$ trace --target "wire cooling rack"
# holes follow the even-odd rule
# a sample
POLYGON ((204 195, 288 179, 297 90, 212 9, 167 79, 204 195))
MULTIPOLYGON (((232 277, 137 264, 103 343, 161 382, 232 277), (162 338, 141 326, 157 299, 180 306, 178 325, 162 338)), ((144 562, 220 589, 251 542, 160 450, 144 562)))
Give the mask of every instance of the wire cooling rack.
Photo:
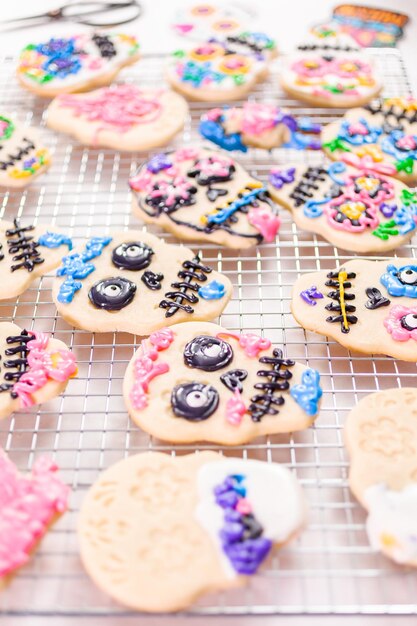
MULTIPOLYGON (((291 436, 264 437, 248 445, 223 449, 225 454, 283 463, 294 471, 304 488, 310 504, 309 524, 296 542, 280 551, 246 589, 205 596, 187 612, 193 614, 219 615, 302 614, 417 614, 417 575, 399 567, 370 549, 364 529, 365 513, 350 495, 347 479, 348 461, 343 444, 343 423, 348 410, 367 394, 383 388, 414 385, 416 366, 380 356, 373 358, 348 352, 336 344, 298 327, 290 313, 290 289, 300 272, 332 268, 349 255, 318 237, 296 229, 287 212, 282 211, 282 225, 277 242, 241 253, 197 244, 207 261, 229 275, 234 285, 234 297, 220 320, 229 329, 262 332, 290 356, 320 370, 324 389, 323 408, 314 427, 291 436)), ((58 317, 51 300, 51 277, 47 275, 14 302, 0 302, 1 320, 13 320, 21 326, 51 332, 70 346, 78 358, 79 373, 62 396, 38 408, 13 415, 0 423, 0 444, 22 471, 28 471, 39 454, 52 455, 61 468, 61 476, 73 488, 69 510, 47 535, 28 566, 24 567, 0 595, 0 610, 3 615, 42 616, 46 625, 58 616, 107 616, 106 622, 121 625, 130 614, 97 590, 83 570, 78 554, 76 531, 77 514, 86 491, 104 468, 131 454, 150 449, 182 454, 195 450, 196 446, 170 446, 148 436, 130 422, 122 401, 122 382, 125 369, 138 342, 129 334, 94 334, 74 330, 58 317)), ((113 228, 141 227, 131 214, 127 177, 144 155, 123 154, 108 150, 88 149, 44 128, 44 139, 53 151, 53 165, 48 173, 23 192, 13 191, 2 196, 0 217, 22 216, 25 220, 58 225, 77 241, 113 228)), ((17 86, 12 59, 3 59, 0 76, 1 111, 27 124, 43 126, 46 103, 17 86)), ((323 159, 320 153, 278 150, 268 153, 256 149, 237 158, 255 175, 265 179, 269 166, 294 161, 317 164, 323 159)), ((380 50, 373 53, 385 82, 385 96, 409 95, 410 91, 406 70, 398 51, 380 50)), ((342 110, 312 109, 284 96, 278 86, 276 67, 268 82, 259 86, 253 96, 277 101, 299 115, 309 115, 326 124, 342 114, 342 110)), ((119 78, 145 85, 160 85, 164 59, 154 55, 123 71, 119 78)), ((194 102, 183 134, 175 144, 198 139, 196 128, 200 114, 208 107, 194 102)), ((398 251, 400 256, 415 256, 415 241, 398 251)), ((170 242, 175 238, 151 228, 170 242)), ((213 445, 202 445, 197 448, 222 449, 213 445)))

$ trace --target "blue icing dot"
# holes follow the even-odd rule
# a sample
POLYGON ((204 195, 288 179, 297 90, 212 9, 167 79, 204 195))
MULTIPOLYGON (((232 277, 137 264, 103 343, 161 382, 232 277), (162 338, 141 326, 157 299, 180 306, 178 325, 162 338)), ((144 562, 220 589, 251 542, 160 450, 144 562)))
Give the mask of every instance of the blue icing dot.
POLYGON ((39 244, 45 247, 53 249, 58 247, 62 245, 67 245, 70 251, 73 246, 72 239, 65 235, 60 233, 50 232, 48 231, 39 237, 38 240, 39 244))
POLYGON ((390 295, 396 297, 406 296, 412 298, 417 298, 417 265, 405 265, 398 268, 394 265, 390 264, 387 267, 387 271, 381 276, 380 280, 381 284, 385 286, 389 294, 390 295))
POLYGON ((320 383, 320 376, 318 371, 308 368, 302 375, 301 383, 293 386, 290 390, 290 394, 295 401, 308 415, 313 416, 317 414, 318 408, 318 403, 323 393, 319 383, 320 383))
POLYGON ((248 150, 247 146, 243 144, 240 133, 236 133, 226 134, 224 129, 221 123, 211 120, 204 120, 200 122, 199 129, 200 134, 205 138, 211 141, 222 148, 229 151, 236 150, 244 152, 248 150))
POLYGON ((214 280, 207 284, 201 287, 198 292, 200 296, 204 299, 209 300, 214 300, 222 298, 225 294, 226 290, 224 285, 214 280))

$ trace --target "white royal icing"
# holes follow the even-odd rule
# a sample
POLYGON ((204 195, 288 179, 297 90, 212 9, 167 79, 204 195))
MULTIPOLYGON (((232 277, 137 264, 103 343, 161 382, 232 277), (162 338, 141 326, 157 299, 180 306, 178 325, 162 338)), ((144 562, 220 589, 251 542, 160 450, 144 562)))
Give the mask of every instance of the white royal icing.
POLYGON ((411 484, 398 491, 391 490, 384 484, 378 484, 367 488, 364 494, 365 504, 369 512, 366 524, 367 533, 372 547, 376 550, 382 550, 398 563, 408 563, 417 560, 417 484, 411 484))
POLYGON ((263 527, 263 536, 278 544, 285 542, 302 526, 306 515, 306 504, 303 492, 296 478, 287 468, 282 465, 253 460, 225 459, 226 460, 207 463, 200 468, 197 475, 197 488, 199 496, 199 503, 196 509, 196 518, 209 534, 218 551, 220 559, 225 570, 230 577, 237 577, 236 573, 223 551, 219 536, 219 532, 224 522, 224 510, 215 501, 214 488, 222 483, 228 475, 241 474, 246 477, 245 484, 247 491, 246 499, 251 503, 253 513, 263 527))

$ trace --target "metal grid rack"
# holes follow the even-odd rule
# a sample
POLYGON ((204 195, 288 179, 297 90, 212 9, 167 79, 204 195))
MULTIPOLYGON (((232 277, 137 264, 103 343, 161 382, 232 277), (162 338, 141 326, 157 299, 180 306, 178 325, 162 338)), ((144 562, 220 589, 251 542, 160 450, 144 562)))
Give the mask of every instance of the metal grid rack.
MULTIPOLYGON (((279 552, 246 589, 205 596, 187 613, 212 615, 275 614, 417 614, 417 575, 398 567, 370 549, 364 529, 365 513, 350 494, 347 480, 348 460, 343 444, 343 423, 348 410, 367 394, 380 389, 412 384, 417 367, 384 357, 371 358, 354 353, 298 327, 290 313, 290 290, 298 274, 311 270, 330 269, 349 255, 315 236, 297 229, 284 209, 278 242, 240 253, 207 245, 196 245, 209 263, 228 274, 234 285, 234 296, 220 322, 231 329, 262 332, 290 356, 320 370, 324 389, 323 408, 314 427, 291 436, 270 436, 241 447, 223 448, 224 454, 284 463, 293 470, 302 484, 310 504, 309 524, 296 542, 279 552)), ((0 597, 0 610, 3 615, 43 616, 46 624, 58 615, 113 616, 119 626, 129 614, 97 590, 84 571, 77 552, 76 523, 78 510, 86 491, 104 468, 130 454, 151 449, 181 454, 196 450, 196 446, 171 446, 148 436, 130 422, 122 400, 122 376, 137 344, 136 337, 121 333, 93 334, 72 329, 58 316, 51 302, 51 276, 46 276, 14 302, 0 302, 0 319, 51 332, 72 347, 79 361, 79 374, 62 396, 30 411, 13 415, 0 423, 0 444, 23 472, 29 469, 40 454, 51 454, 60 466, 63 479, 73 488, 69 510, 45 537, 30 564, 21 570, 0 597)), ((130 155, 107 150, 87 149, 45 128, 42 133, 53 152, 53 164, 49 172, 26 190, 2 194, 0 217, 23 216, 25 220, 58 225, 77 240, 115 228, 141 227, 131 214, 127 177, 143 155, 130 155)), ((23 123, 43 126, 46 103, 18 87, 13 75, 14 61, 4 58, 0 76, 1 111, 16 115, 23 123)), ((258 149, 237 157, 253 174, 265 179, 269 166, 292 160, 319 164, 322 154, 279 150, 267 153, 258 149)), ((384 78, 386 95, 406 95, 411 92, 405 68, 398 51, 374 51, 375 59, 384 78)), ((251 98, 273 99, 300 115, 311 115, 322 123, 331 122, 342 110, 313 109, 285 97, 279 90, 276 69, 267 82, 259 86, 251 98)), ((151 86, 160 83, 164 58, 152 55, 122 72, 119 78, 151 86)), ((206 105, 193 102, 187 127, 174 144, 198 139, 196 124, 206 105)), ((416 256, 414 242, 398 250, 399 256, 416 256)), ((213 445, 202 445, 197 448, 222 449, 213 445)), ((158 232, 168 240, 175 240, 169 234, 158 232)))

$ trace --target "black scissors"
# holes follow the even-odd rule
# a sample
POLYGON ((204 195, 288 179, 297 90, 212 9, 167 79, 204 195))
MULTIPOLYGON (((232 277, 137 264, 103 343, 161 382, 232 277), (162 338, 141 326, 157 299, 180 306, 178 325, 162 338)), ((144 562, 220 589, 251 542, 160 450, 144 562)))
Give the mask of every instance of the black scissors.
POLYGON ((13 30, 46 23, 58 21, 70 21, 95 27, 112 27, 131 22, 141 15, 142 8, 138 0, 102 1, 88 0, 71 3, 43 13, 4 21, 0 21, 0 25, 13 30))

